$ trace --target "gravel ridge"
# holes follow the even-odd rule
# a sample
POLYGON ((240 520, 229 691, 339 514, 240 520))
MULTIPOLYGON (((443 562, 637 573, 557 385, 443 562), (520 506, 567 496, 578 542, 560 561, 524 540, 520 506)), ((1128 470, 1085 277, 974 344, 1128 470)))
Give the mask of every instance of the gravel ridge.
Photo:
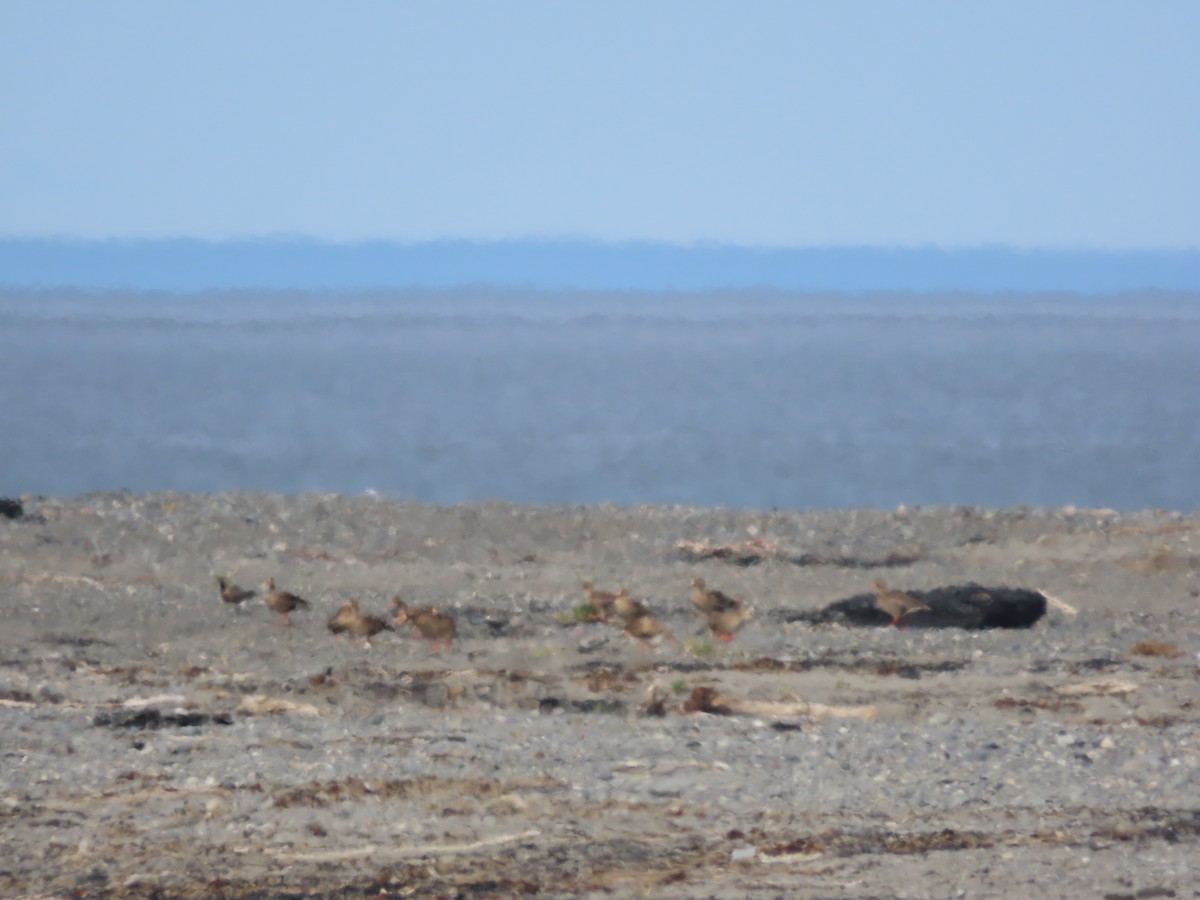
POLYGON ((375 496, 110 492, 63 498, 21 497, 22 516, 0 520, 0 747, 0 894, 7 896, 522 896, 803 897, 1052 896, 1196 896, 1200 822, 1200 517, 1176 512, 1027 508, 770 511, 653 507, 527 507, 496 502, 442 507, 375 496), (854 628, 796 622, 796 615, 862 592, 879 576, 903 590, 966 582, 1042 590, 1052 605, 1032 630, 854 628), (441 653, 403 627, 366 647, 328 633, 324 620, 348 597, 380 615, 393 595, 455 615, 459 636, 441 653), (579 621, 583 579, 644 599, 681 641, 644 647, 610 624, 579 621), (728 644, 708 638, 687 591, 696 575, 751 605, 755 616, 728 644), (235 608, 219 601, 216 574, 258 591, 267 576, 313 603, 285 629, 257 598, 235 608), (758 542, 772 551, 750 564, 687 557, 683 542, 758 542), (686 711, 697 688, 752 705, 730 715, 686 711), (802 715, 802 702, 867 716, 802 715))

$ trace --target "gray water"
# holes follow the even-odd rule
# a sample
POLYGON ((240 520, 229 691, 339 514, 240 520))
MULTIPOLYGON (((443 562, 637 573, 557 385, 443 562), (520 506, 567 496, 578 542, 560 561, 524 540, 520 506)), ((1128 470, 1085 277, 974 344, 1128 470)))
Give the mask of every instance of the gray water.
POLYGON ((1200 508, 1200 297, 1156 294, 1120 297, 557 294, 465 290, 445 293, 233 294, 196 295, 0 293, 0 494, 72 494, 101 489, 208 491, 241 488, 281 491, 378 492, 440 503, 493 499, 542 504, 614 502, 798 508, 954 504, 1200 508))

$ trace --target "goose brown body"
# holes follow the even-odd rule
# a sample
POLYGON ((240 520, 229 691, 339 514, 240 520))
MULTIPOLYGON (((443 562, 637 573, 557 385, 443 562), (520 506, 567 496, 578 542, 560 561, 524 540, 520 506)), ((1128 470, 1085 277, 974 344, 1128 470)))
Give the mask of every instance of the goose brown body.
POLYGON ((661 635, 677 647, 678 643, 674 636, 663 624, 659 619, 648 613, 643 613, 630 618, 626 623, 624 632, 627 636, 639 639, 643 642, 642 647, 646 649, 645 642, 661 635))
POLYGON ((582 585, 587 603, 593 610, 593 617, 600 621, 607 621, 616 601, 618 595, 608 591, 596 590, 592 581, 583 581, 582 585))
POLYGON ((226 576, 218 575, 216 580, 220 593, 221 600, 226 604, 237 606, 258 595, 256 591, 242 588, 228 580, 226 576))
POLYGON ((274 578, 270 577, 265 581, 263 598, 265 605, 272 611, 280 615, 285 626, 290 625, 290 613, 298 609, 305 609, 312 606, 307 600, 287 591, 280 591, 276 589, 274 578))
POLYGON ((613 609, 622 620, 627 623, 636 618, 649 615, 649 608, 643 603, 631 597, 627 589, 623 586, 614 597, 613 609))
POLYGON ((350 631, 349 624, 350 614, 345 603, 340 608, 331 615, 327 622, 327 628, 335 636, 348 633, 350 631))
POLYGON ((746 608, 739 602, 735 602, 735 606, 710 612, 706 616, 708 627, 717 639, 725 641, 733 641, 733 635, 753 616, 752 611, 746 608))
POLYGON ((872 589, 875 594, 875 603, 880 610, 892 616, 891 627, 905 627, 899 625, 902 619, 915 612, 927 612, 932 609, 927 603, 903 592, 889 589, 887 583, 881 579, 872 584, 872 589))
POLYGON ((692 587, 691 599, 696 608, 702 613, 707 614, 736 608, 740 605, 738 601, 721 591, 707 588, 705 580, 701 578, 694 578, 691 583, 692 587))
POLYGON ((409 623, 421 637, 433 642, 434 650, 439 651, 444 647, 449 647, 450 643, 456 635, 456 624, 454 618, 431 607, 410 608, 397 596, 390 604, 395 613, 394 624, 409 623))
POLYGON ((363 638, 366 647, 371 646, 371 638, 380 632, 385 630, 394 631, 393 626, 381 617, 361 613, 356 600, 348 599, 330 619, 328 625, 329 629, 336 634, 341 633, 348 633, 363 638))

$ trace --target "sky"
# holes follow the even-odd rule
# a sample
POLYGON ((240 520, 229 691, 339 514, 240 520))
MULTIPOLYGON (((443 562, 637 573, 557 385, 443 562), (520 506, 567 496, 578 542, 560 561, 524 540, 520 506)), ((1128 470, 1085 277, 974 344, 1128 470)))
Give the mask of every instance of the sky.
POLYGON ((1102 249, 1200 249, 1200 2, 1007 1, 1001 3, 646 0, 593 2, 228 2, 0 0, 0 237, 239 239, 288 236, 338 242, 569 238, 796 247, 837 245, 1102 249))

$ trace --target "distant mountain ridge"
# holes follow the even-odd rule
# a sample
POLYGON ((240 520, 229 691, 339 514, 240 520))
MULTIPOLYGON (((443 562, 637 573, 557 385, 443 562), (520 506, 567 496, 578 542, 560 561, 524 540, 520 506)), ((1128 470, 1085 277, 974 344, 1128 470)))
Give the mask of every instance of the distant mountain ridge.
POLYGON ((0 238, 0 287, 161 290, 176 292, 233 289, 290 289, 453 288, 471 285, 541 289, 683 291, 760 288, 794 291, 943 291, 1104 293, 1141 290, 1200 291, 1200 250, 1024 250, 1000 246, 957 249, 854 247, 771 248, 713 244, 678 245, 648 242, 603 243, 580 240, 521 240, 486 242, 447 240, 413 243, 376 241, 342 244, 303 239, 270 239, 217 242, 192 239, 98 240, 0 238))

